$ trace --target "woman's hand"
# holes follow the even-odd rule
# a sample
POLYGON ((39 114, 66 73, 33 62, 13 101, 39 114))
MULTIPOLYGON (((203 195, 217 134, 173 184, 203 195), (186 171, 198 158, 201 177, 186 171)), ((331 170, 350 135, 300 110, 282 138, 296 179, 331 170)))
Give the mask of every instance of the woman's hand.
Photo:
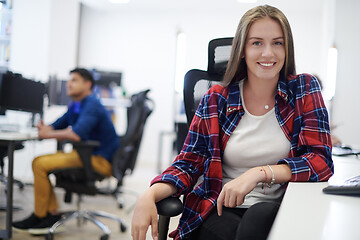
POLYGON ((137 201, 134 210, 131 227, 131 234, 134 240, 145 240, 147 231, 150 225, 153 239, 157 240, 158 236, 158 218, 154 195, 152 193, 150 189, 149 189, 141 195, 137 201))
POLYGON ((158 239, 158 216, 157 209, 155 203, 176 193, 176 188, 172 185, 168 183, 155 183, 140 196, 135 206, 132 220, 131 233, 133 240, 145 240, 147 231, 150 225, 151 226, 152 238, 156 240, 158 239))
POLYGON ((259 182, 265 181, 265 174, 261 167, 257 167, 250 169, 240 176, 232 180, 224 185, 222 190, 219 195, 217 202, 217 207, 218 215, 221 216, 222 212, 222 206, 233 208, 242 204, 243 204, 246 195, 252 191, 256 187, 259 182))

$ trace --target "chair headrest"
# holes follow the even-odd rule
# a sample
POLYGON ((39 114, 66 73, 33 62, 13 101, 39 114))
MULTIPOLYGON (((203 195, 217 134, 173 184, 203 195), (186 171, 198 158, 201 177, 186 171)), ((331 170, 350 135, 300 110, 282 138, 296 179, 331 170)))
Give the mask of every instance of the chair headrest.
POLYGON ((233 38, 229 37, 230 38, 222 38, 214 39, 209 42, 208 51, 208 67, 207 71, 209 75, 222 76, 224 75, 230 56, 233 38))
POLYGON ((147 98, 148 99, 147 95, 150 90, 151 89, 147 89, 147 90, 142 91, 138 93, 132 95, 131 98, 132 104, 139 104, 139 103, 143 104, 144 100, 145 102, 147 98))

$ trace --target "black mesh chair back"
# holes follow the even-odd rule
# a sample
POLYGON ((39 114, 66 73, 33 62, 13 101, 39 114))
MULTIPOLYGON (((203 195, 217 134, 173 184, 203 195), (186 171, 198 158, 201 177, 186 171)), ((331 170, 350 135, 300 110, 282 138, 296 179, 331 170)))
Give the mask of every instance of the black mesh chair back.
MULTIPOLYGON (((183 88, 185 109, 188 125, 190 125, 196 110, 202 98, 212 85, 219 84, 222 79, 226 69, 230 56, 233 38, 219 38, 219 39, 210 40, 208 48, 208 67, 207 71, 195 69, 189 70, 186 74, 184 80, 184 90, 183 88)), ((181 202, 178 198, 170 197, 156 203, 159 216, 159 240, 166 240, 167 238, 168 229, 170 218, 180 214, 183 210, 183 206, 181 202)))
POLYGON ((200 70, 196 69, 189 70, 186 74, 184 80, 184 101, 186 114, 188 125, 190 124, 201 99, 208 89, 212 86, 219 83, 222 79, 226 69, 229 58, 230 58, 231 48, 233 38, 219 38, 219 39, 210 40, 208 48, 208 67, 207 71, 200 70))
POLYGON ((131 173, 134 169, 138 154, 143 134, 146 121, 152 112, 154 105, 152 101, 146 96, 150 90, 146 90, 132 96, 131 99, 132 105, 128 108, 127 113, 127 118, 128 124, 127 129, 125 135, 120 137, 120 144, 121 146, 115 154, 114 154, 112 162, 113 170, 113 176, 118 180, 118 184, 122 186, 122 180, 126 173, 131 173))

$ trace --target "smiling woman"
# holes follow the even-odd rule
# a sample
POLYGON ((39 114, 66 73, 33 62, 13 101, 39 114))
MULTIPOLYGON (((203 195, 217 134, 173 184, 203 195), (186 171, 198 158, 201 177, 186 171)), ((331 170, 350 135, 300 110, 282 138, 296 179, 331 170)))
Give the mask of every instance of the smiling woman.
POLYGON ((201 101, 189 128, 189 132, 181 152, 170 167, 152 181, 152 185, 139 199, 134 211, 132 226, 132 235, 135 240, 144 240, 147 229, 151 224, 153 238, 157 239, 157 219, 155 203, 171 195, 186 194, 184 211, 178 228, 169 235, 177 239, 216 240, 251 239, 266 239, 276 215, 287 183, 291 181, 326 181, 333 173, 330 133, 327 113, 316 78, 307 74, 295 75, 295 66, 292 34, 286 17, 280 10, 271 6, 265 5, 253 8, 246 12, 241 19, 233 41, 230 59, 221 85, 216 85, 210 88, 201 101), (203 181, 194 189, 197 179, 203 175, 203 181))
POLYGON ((276 88, 281 70, 284 65, 285 57, 284 36, 280 24, 268 16, 253 23, 249 31, 245 45, 245 50, 244 57, 247 67, 247 81, 245 81, 243 86, 244 90, 244 103, 249 112, 255 115, 262 115, 274 107, 275 101, 276 88))

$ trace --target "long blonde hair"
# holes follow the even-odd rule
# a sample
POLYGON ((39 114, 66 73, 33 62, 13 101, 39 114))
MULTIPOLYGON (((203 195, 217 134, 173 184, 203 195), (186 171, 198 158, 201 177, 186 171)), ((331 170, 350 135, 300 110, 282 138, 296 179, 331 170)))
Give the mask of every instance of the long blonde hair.
POLYGON ((296 75, 295 67, 294 50, 293 39, 291 30, 290 25, 285 15, 278 9, 274 7, 268 5, 264 5, 255 7, 247 11, 243 16, 240 21, 232 44, 232 48, 230 57, 224 77, 222 83, 226 86, 235 81, 237 81, 247 77, 247 67, 244 56, 244 51, 245 45, 249 30, 252 24, 256 21, 263 18, 268 17, 272 19, 277 21, 280 25, 284 35, 285 41, 285 61, 284 65, 281 70, 280 74, 286 78, 289 74, 296 75))

